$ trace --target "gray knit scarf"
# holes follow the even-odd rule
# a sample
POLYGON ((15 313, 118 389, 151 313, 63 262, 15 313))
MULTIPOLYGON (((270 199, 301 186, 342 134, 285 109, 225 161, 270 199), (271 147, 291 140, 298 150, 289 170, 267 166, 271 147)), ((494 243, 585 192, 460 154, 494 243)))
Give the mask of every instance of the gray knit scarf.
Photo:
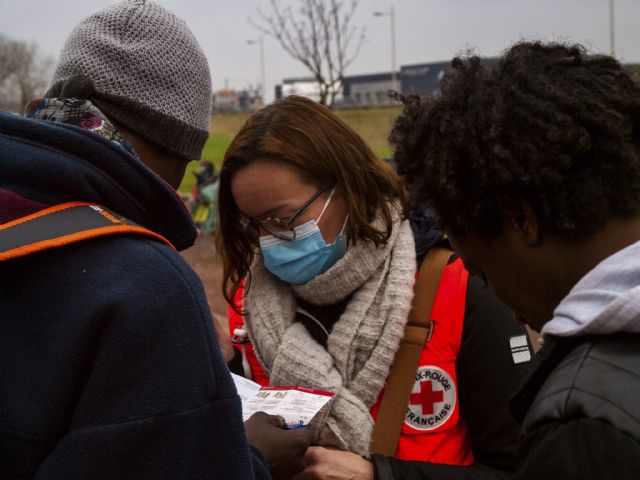
POLYGON ((326 272, 304 285, 291 285, 278 279, 265 268, 261 257, 257 257, 252 267, 252 281, 243 302, 247 310, 246 326, 257 357, 270 378, 270 385, 297 385, 334 392, 336 396, 314 419, 310 425, 314 435, 314 443, 349 450, 361 455, 368 453, 374 423, 369 412, 384 384, 403 333, 411 303, 416 268, 413 236, 408 221, 395 220, 388 244, 376 248, 371 242, 361 241, 349 246, 344 256, 326 272), (294 321, 297 296, 315 305, 331 305, 352 294, 349 303, 330 333, 326 349, 314 340, 303 325, 294 321))

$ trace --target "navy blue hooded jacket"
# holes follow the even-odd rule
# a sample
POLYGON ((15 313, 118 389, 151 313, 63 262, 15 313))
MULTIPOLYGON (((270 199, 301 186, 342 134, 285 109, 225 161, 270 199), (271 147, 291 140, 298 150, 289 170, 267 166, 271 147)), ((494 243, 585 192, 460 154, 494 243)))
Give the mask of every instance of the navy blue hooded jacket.
MULTIPOLYGON (((241 415, 240 401, 218 346, 202 284, 178 253, 156 240, 140 236, 115 235, 77 243, 0 263, 0 478, 178 479, 234 479, 269 478, 268 469, 258 451, 246 443, 241 415)), ((29 119, 0 112, 0 224, 33 210, 71 201, 82 201, 100 204, 166 237, 179 249, 191 246, 197 234, 191 220, 172 188, 124 149, 78 127, 29 119)))

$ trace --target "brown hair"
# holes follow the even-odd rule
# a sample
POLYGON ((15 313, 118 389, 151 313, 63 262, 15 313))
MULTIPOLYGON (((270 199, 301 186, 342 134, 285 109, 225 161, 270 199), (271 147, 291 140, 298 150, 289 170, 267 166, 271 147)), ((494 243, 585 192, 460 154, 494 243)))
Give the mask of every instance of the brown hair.
POLYGON ((231 192, 231 181, 234 174, 257 160, 273 161, 293 168, 304 178, 316 186, 335 185, 343 196, 349 214, 345 230, 349 244, 360 240, 370 241, 377 245, 387 242, 391 233, 394 213, 394 202, 400 202, 403 219, 408 216, 409 207, 408 196, 399 177, 387 163, 377 158, 357 133, 327 108, 303 97, 288 96, 262 109, 251 116, 234 139, 226 152, 221 169, 218 202, 219 218, 216 248, 223 261, 223 295, 233 307, 233 298, 244 277, 250 282, 250 268, 258 247, 257 238, 249 236, 240 221, 240 213, 231 192), (379 216, 385 225, 382 229, 375 228, 371 222, 379 216))

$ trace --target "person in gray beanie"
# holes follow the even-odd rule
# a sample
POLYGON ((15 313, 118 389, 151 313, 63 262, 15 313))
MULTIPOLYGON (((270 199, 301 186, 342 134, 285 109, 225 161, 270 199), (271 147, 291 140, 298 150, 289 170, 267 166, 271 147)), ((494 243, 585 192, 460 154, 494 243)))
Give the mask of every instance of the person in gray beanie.
POLYGON ((153 2, 132 1, 118 3, 98 12, 79 24, 72 32, 63 49, 50 86, 45 97, 80 97, 90 100, 109 118, 158 146, 186 160, 198 159, 209 134, 211 107, 211 82, 207 60, 196 40, 183 21, 153 2))
POLYGON ((211 82, 208 64, 200 46, 183 21, 154 2, 130 0, 111 5, 82 21, 71 33, 61 53, 54 77, 44 97, 29 102, 24 117, 0 112, 0 378, 0 478, 184 479, 203 478, 246 479, 290 476, 302 468, 309 435, 305 430, 283 430, 279 418, 257 413, 243 425, 239 398, 222 355, 202 284, 177 251, 192 246, 198 232, 176 192, 189 160, 199 158, 208 135, 211 103, 211 82))

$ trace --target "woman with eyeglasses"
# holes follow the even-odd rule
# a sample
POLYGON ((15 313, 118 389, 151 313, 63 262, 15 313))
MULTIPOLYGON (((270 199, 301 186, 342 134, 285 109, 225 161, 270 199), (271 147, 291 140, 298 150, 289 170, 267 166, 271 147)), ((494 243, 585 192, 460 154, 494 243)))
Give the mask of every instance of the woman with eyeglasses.
MULTIPOLYGON (((330 471, 373 478, 374 470, 396 468, 392 462, 398 459, 469 464, 473 460, 466 423, 459 417, 455 384, 456 356, 432 365, 423 354, 411 397, 421 420, 407 413, 395 459, 375 455, 372 462, 359 456, 368 456, 381 393, 406 325, 416 278, 416 245, 409 219, 409 197, 393 167, 377 157, 356 133, 328 109, 302 97, 290 96, 271 104, 252 115, 228 147, 220 173, 218 251, 223 261, 223 292, 230 305, 230 330, 248 360, 247 375, 263 385, 295 385, 334 392, 336 397, 311 422, 315 444, 339 450, 309 449, 307 463, 328 462, 330 471), (453 384, 453 391, 443 391, 453 384)), ((515 422, 501 419, 493 424, 510 432, 505 439, 516 441, 515 422)), ((461 261, 452 257, 455 271, 467 279, 461 261)), ((498 380, 508 385, 518 380, 512 373, 498 380)), ((497 416, 506 417, 506 399, 502 399, 497 416)), ((503 458, 514 455, 510 447, 497 453, 503 458)), ((493 315, 511 318, 499 305, 493 315)), ((435 329, 436 337, 452 329, 448 327, 435 329)), ((459 301, 465 302, 466 280, 459 301)), ((414 471, 409 462, 400 461, 409 471, 414 471)), ((459 323, 462 331, 463 305, 459 323)))
POLYGON ((273 385, 297 385, 336 392, 328 417, 315 420, 316 442, 366 454, 373 424, 369 411, 382 388, 403 331, 411 301, 416 268, 414 241, 407 217, 409 207, 407 194, 393 169, 374 155, 362 139, 330 110, 305 98, 291 96, 268 106, 251 116, 228 148, 221 168, 219 201, 220 221, 216 244, 223 261, 223 288, 229 304, 246 278, 242 302, 244 324, 255 353, 273 385))

